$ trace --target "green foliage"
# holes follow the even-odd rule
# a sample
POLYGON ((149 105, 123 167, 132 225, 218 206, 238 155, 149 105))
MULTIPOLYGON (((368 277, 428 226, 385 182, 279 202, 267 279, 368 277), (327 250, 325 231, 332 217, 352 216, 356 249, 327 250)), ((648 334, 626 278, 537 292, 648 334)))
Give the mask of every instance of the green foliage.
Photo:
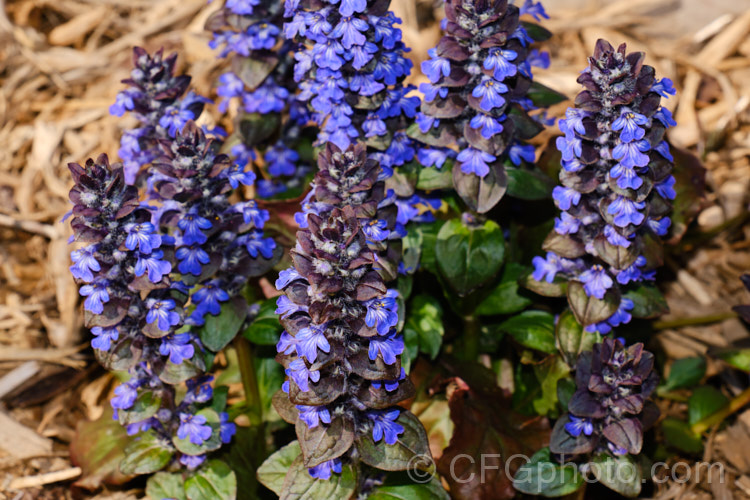
POLYGON ((283 329, 275 312, 276 308, 276 298, 272 298, 264 301, 261 305, 258 314, 246 329, 243 334, 246 339, 257 345, 275 345, 283 329))
POLYGON ((569 462, 563 465, 552 458, 549 448, 547 447, 533 454, 529 462, 519 467, 513 479, 513 485, 515 489, 522 493, 547 497, 556 497, 570 494, 581 488, 584 483, 584 476, 578 469, 577 463, 569 462))
POLYGON ((508 333, 517 342, 523 346, 550 354, 556 352, 554 326, 554 316, 548 312, 542 311, 532 310, 523 312, 510 318, 499 325, 498 329, 508 333))
POLYGON ((568 309, 562 313, 558 319, 555 330, 556 336, 556 344, 566 363, 571 367, 575 366, 578 357, 582 352, 589 351, 593 345, 601 340, 601 336, 596 333, 586 332, 582 325, 580 325, 573 314, 568 309))
POLYGON ((662 421, 661 426, 663 434, 667 444, 682 451, 693 454, 700 454, 703 450, 703 444, 700 436, 693 433, 688 423, 673 417, 668 417, 662 421))
POLYGON ((441 348, 444 332, 444 328, 442 320, 443 310, 439 302, 432 296, 425 294, 421 294, 414 297, 411 301, 408 309, 409 311, 404 330, 405 341, 415 347, 411 361, 415 358, 417 349, 434 360, 441 348))
POLYGON ((125 448, 125 457, 120 463, 120 471, 124 474, 128 475, 133 474, 147 474, 159 471, 167 465, 171 460, 175 451, 170 443, 160 438, 152 431, 147 431, 140 434, 131 441, 125 448))
POLYGON ((219 315, 206 315, 204 325, 199 331, 199 335, 203 345, 213 352, 219 352, 231 342, 245 321, 247 313, 247 307, 243 298, 242 300, 234 300, 224 304, 219 315))
POLYGON ((700 357, 693 357, 676 360, 672 365, 669 374, 662 387, 666 391, 691 387, 699 383, 705 374, 706 370, 706 362, 704 358, 700 357))
POLYGON ((630 455, 625 455, 618 457, 613 457, 607 454, 600 454, 594 458, 591 464, 591 469, 592 473, 598 480, 602 484, 624 496, 634 498, 638 496, 641 490, 642 482, 642 474, 640 465, 636 463, 630 455))
POLYGON ((518 281, 525 272, 525 267, 519 264, 510 261, 505 267, 499 283, 479 305, 473 314, 481 316, 499 315, 516 313, 529 306, 533 301, 521 292, 518 281))
POLYGON ((237 492, 237 480, 235 474, 227 464, 219 460, 210 460, 195 473, 188 478, 185 482, 185 491, 188 500, 232 500, 236 498, 237 492))
POLYGON ((477 287, 492 279, 499 270, 502 264, 505 250, 505 244, 501 229, 494 221, 488 221, 481 225, 466 225, 459 219, 452 219, 445 223, 438 234, 435 248, 437 265, 441 275, 446 281, 460 296, 464 296, 477 287))
POLYGON ((688 401, 688 423, 692 425, 720 410, 726 406, 729 402, 728 398, 714 387, 708 386, 701 386, 694 390, 688 401))
POLYGON ((391 471, 400 471, 426 464, 423 460, 411 460, 415 457, 425 456, 429 457, 430 453, 424 428, 415 415, 403 409, 396 421, 404 427, 404 433, 400 435, 397 442, 393 445, 387 445, 383 439, 375 444, 370 433, 358 437, 357 445, 363 462, 379 469, 391 471))

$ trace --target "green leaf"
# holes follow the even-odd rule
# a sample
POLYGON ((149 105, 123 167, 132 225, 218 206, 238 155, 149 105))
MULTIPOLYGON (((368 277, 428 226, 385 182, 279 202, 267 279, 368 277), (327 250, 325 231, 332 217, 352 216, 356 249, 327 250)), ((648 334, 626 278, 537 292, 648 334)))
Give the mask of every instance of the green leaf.
POLYGON ((441 274, 456 291, 461 296, 468 294, 471 290, 483 284, 494 277, 502 265, 505 248, 505 244, 501 229, 494 221, 486 221, 483 225, 470 227, 462 223, 461 219, 452 219, 445 223, 438 234, 435 248, 437 264, 441 274))
POLYGON ((263 415, 267 417, 270 413, 271 403, 274 393, 281 388, 285 377, 283 367, 272 358, 255 358, 256 377, 263 407, 263 415))
POLYGON ((743 371, 750 372, 750 349, 730 349, 717 352, 716 356, 722 359, 729 364, 743 371))
POLYGON ((283 329, 275 312, 276 306, 276 298, 271 298, 262 303, 258 314, 242 335, 255 344, 260 345, 275 345, 278 341, 280 335, 283 329))
POLYGON ((349 500, 355 496, 357 489, 357 483, 356 472, 353 466, 348 464, 343 465, 341 474, 332 474, 331 478, 327 480, 314 479, 304 465, 300 456, 292 463, 287 474, 279 500, 305 500, 312 499, 349 500))
POLYGON ((279 496, 281 496, 285 478, 295 459, 301 455, 301 449, 298 441, 295 440, 274 453, 264 461, 257 471, 257 477, 260 482, 279 496))
POLYGON ((693 433, 688 423, 672 417, 667 417, 661 424, 665 439, 668 444, 682 451, 693 454, 698 454, 703 452, 703 444, 700 436, 693 433))
POLYGON ((442 307, 437 299, 427 294, 421 294, 414 297, 411 301, 405 328, 413 330, 416 334, 420 350, 428 355, 431 359, 435 359, 441 347, 444 330, 442 319, 443 312, 442 307))
POLYGON ((556 327, 556 344, 558 349, 563 356, 567 364, 572 367, 576 364, 579 354, 582 352, 590 350, 594 344, 601 341, 601 336, 596 333, 586 332, 582 325, 580 325, 570 310, 565 310, 558 319, 556 327))
POLYGON ((491 315, 510 314, 518 312, 522 310, 532 303, 531 299, 519 293, 520 288, 518 281, 525 271, 525 267, 515 262, 509 262, 505 267, 500 283, 493 290, 480 304, 474 314, 487 316, 491 315))
POLYGON ((219 458, 229 466, 237 478, 237 488, 240 493, 238 498, 256 498, 254 494, 259 488, 258 480, 256 473, 266 457, 266 448, 265 441, 267 436, 265 426, 254 425, 247 427, 238 426, 230 444, 221 448, 219 458))
POLYGON ((534 349, 551 354, 555 352, 554 315, 544 311, 533 310, 523 312, 510 318, 499 325, 498 329, 506 332, 514 338, 517 342, 526 347, 534 349))
POLYGON ((678 389, 691 387, 699 383, 706 371, 706 360, 702 357, 693 357, 676 360, 671 366, 669 374, 664 384, 663 389, 667 391, 678 389))
POLYGON ((584 483, 584 476, 579 472, 577 464, 573 462, 569 462, 562 465, 552 459, 550 451, 547 447, 533 454, 529 462, 519 467, 513 479, 513 486, 519 492, 531 495, 541 495, 547 497, 557 497, 570 494, 578 490, 584 483))
POLYGON ((594 297, 589 297, 584 290, 583 284, 577 281, 570 281, 568 284, 567 295, 569 304, 577 320, 584 326, 586 326, 604 321, 613 315, 618 309, 620 302, 620 296, 619 292, 615 287, 608 290, 603 299, 598 299, 594 297))
POLYGON ((137 397, 132 407, 127 410, 118 410, 118 419, 121 425, 125 425, 143 421, 155 415, 161 406, 161 397, 156 395, 153 391, 143 391, 137 397))
POLYGON ((188 478, 185 482, 185 489, 188 500, 234 500, 237 495, 237 482, 235 474, 227 464, 219 460, 213 459, 208 462, 207 465, 199 469, 196 474, 188 478))
POLYGON ((417 232, 421 235, 422 243, 421 259, 420 262, 421 267, 433 274, 437 275, 436 246, 438 234, 443 224, 443 221, 438 220, 434 222, 426 224, 418 224, 412 228, 409 232, 417 232))
POLYGON ((172 499, 181 500, 186 500, 185 491, 185 484, 181 474, 177 473, 158 472, 147 479, 146 494, 152 500, 172 499))
POLYGON ((244 299, 240 300, 234 300, 223 304, 219 315, 205 315, 205 325, 200 329, 199 334, 202 343, 210 350, 215 353, 220 351, 233 340, 246 318, 247 312, 247 307, 244 299))
POLYGON ((526 94, 537 107, 542 108, 546 108, 569 99, 564 95, 536 81, 533 80, 526 94))
POLYGON ((516 198, 526 200, 540 200, 549 198, 556 182, 541 172, 535 169, 531 169, 507 167, 505 169, 508 179, 507 194, 516 198))
POLYGON ((421 190, 431 190, 451 188, 453 184, 452 175, 452 160, 447 160, 441 169, 433 168, 423 168, 419 169, 416 187, 421 190))
POLYGON ((547 415, 551 410, 555 409, 558 401, 558 381, 570 373, 570 369, 560 356, 550 356, 541 363, 534 366, 534 371, 540 385, 543 394, 532 402, 535 410, 538 415, 547 415))
POLYGON ((396 444, 388 445, 382 438, 377 444, 373 441, 371 433, 359 436, 357 440, 361 461, 380 470, 395 471, 407 470, 416 466, 422 466, 431 461, 427 459, 411 460, 415 457, 420 456, 430 457, 430 452, 427 443, 427 437, 424 428, 418 419, 410 411, 402 410, 397 420, 404 428, 404 433, 399 436, 396 444))
POLYGON ((688 401, 688 423, 692 425, 714 413, 720 410, 729 404, 729 399, 719 391, 713 387, 709 386, 701 386, 694 390, 688 401))
POLYGON ((138 435, 125 449, 125 457, 120 464, 120 471, 124 474, 128 475, 133 474, 149 474, 159 471, 171 461, 174 451, 170 443, 160 438, 152 431, 147 431, 138 435))
POLYGON ((575 392, 577 388, 575 384, 575 381, 570 378, 565 378, 558 381, 557 390, 558 399, 564 413, 568 411, 568 404, 570 400, 575 392))
POLYGON ((642 475, 640 465, 638 465, 630 455, 625 455, 618 457, 613 457, 606 454, 599 454, 591 463, 591 471, 601 484, 624 496, 633 498, 638 496, 641 490, 642 482, 642 475))
MULTIPOLYGON (((368 500, 450 500, 450 497, 441 484, 439 479, 433 476, 428 482, 422 483, 400 484, 396 485, 387 483, 373 490, 367 497, 368 500)), ((420 476, 419 479, 426 479, 426 476, 420 476)))
POLYGON ((642 284, 635 288, 624 293, 623 297, 633 301, 634 307, 631 312, 632 316, 636 318, 649 319, 657 317, 670 312, 665 298, 656 286, 642 284))
POLYGON ((551 284, 544 280, 542 281, 538 281, 533 278, 532 273, 530 273, 520 279, 519 282, 523 287, 545 297, 563 297, 566 295, 568 284, 567 280, 566 280, 557 276, 551 284))
POLYGON ((75 435, 70 445, 70 453, 73 463, 82 468, 82 477, 75 482, 76 486, 93 490, 99 488, 102 483, 117 485, 128 481, 131 477, 120 472, 119 465, 125 455, 124 450, 133 438, 127 435, 125 428, 116 420, 112 418, 112 409, 108 406, 98 420, 90 421, 83 419, 78 422, 75 435))
POLYGON ((519 22, 524 28, 532 39, 538 42, 547 40, 552 37, 552 33, 548 30, 540 25, 535 23, 524 21, 519 22))
POLYGON ((220 421, 219 414, 211 408, 204 408, 195 414, 206 417, 206 424, 212 428, 212 435, 200 445, 193 444, 190 440, 190 436, 187 436, 183 439, 178 438, 176 434, 173 437, 173 442, 176 448, 181 452, 185 454, 194 456, 203 454, 207 452, 215 450, 221 447, 220 432, 219 434, 220 421))

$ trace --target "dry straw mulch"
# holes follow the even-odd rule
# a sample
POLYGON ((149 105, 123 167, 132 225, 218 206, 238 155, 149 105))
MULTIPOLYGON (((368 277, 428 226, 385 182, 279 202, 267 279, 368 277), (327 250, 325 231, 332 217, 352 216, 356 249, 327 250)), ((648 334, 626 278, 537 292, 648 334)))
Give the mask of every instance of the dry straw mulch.
MULTIPOLYGON (((131 46, 179 51, 179 70, 191 73, 196 91, 212 96, 211 85, 224 64, 207 46, 209 36, 202 28, 207 16, 218 7, 201 0, 0 0, 0 401, 0 498, 70 498, 69 482, 81 474, 68 458, 67 450, 78 420, 98 418, 104 411, 114 380, 93 364, 82 322, 77 290, 69 274, 68 227, 59 221, 68 208, 67 195, 71 182, 65 164, 105 152, 115 158, 121 131, 135 123, 109 116, 107 111, 129 70, 131 46)), ((706 352, 748 335, 748 329, 734 318, 704 326, 672 327, 671 319, 728 312, 732 305, 750 301, 736 277, 750 268, 750 226, 746 225, 750 160, 750 12, 728 14, 708 9, 704 27, 696 32, 676 33, 671 18, 701 14, 681 11, 679 2, 664 0, 580 1, 586 7, 565 10, 553 0, 546 3, 552 18, 544 24, 556 35, 546 46, 553 58, 552 68, 539 74, 540 81, 572 97, 578 90, 575 80, 597 38, 628 43, 629 49, 647 51, 647 62, 676 83, 678 96, 667 101, 680 125, 669 133, 670 141, 703 157, 708 170, 705 206, 692 233, 704 235, 669 262, 668 298, 672 312, 651 347, 662 349, 668 360, 706 352)), ((711 436, 704 460, 720 460, 726 465, 727 481, 668 482, 656 488, 655 498, 750 498, 750 412, 726 429, 711 436)), ((440 35, 432 0, 394 0, 393 7, 404 20, 402 28, 417 68, 440 35)), ((723 385, 729 396, 745 383, 726 376, 723 385)), ((100 498, 136 498, 137 492, 102 493, 100 498)), ((685 414, 685 404, 675 403, 664 407, 668 414, 685 414)), ((711 375, 728 373, 719 363, 709 366, 711 375)), ((566 103, 552 110, 560 116, 566 103)), ((211 120, 212 108, 203 120, 211 120)))

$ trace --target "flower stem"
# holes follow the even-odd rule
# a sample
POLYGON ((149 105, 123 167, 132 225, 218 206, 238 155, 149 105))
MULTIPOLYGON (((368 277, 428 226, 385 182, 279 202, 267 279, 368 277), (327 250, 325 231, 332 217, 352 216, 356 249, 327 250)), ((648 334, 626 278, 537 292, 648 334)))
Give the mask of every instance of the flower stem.
POLYGON ((709 315, 681 318, 673 320, 659 321, 653 323, 653 327, 658 330, 677 328, 687 326, 707 324, 720 322, 729 319, 737 317, 736 313, 729 311, 730 312, 717 313, 709 315))
POLYGON ((750 386, 730 401, 728 405, 720 410, 706 417, 692 425, 692 431, 697 434, 701 434, 710 428, 720 423, 726 418, 746 405, 750 402, 750 386))
POLYGON ((476 315, 468 315, 463 317, 464 329, 464 352, 462 357, 466 360, 471 361, 476 361, 479 353, 480 331, 480 325, 476 315))
POLYGON ((256 426, 262 425, 263 419, 263 412, 262 403, 258 386, 252 346, 249 341, 240 334, 235 338, 233 343, 237 353, 240 370, 241 378, 246 398, 246 404, 249 410, 248 416, 252 424, 256 426))

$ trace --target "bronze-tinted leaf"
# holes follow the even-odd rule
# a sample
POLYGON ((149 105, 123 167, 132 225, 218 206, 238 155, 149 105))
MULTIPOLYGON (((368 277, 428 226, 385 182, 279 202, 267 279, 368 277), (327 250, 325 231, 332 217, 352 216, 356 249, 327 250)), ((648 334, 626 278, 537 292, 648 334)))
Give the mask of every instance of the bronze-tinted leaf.
POLYGON ((481 213, 485 213, 492 209, 502 198, 506 191, 507 187, 507 177, 504 168, 500 162, 495 162, 490 165, 490 170, 488 174, 482 178, 472 173, 467 174, 462 171, 460 164, 456 163, 453 168, 453 182, 456 190, 463 200, 471 209, 481 213))
POLYGON ((302 452, 304 465, 309 468, 339 457, 348 451, 354 443, 354 430, 352 421, 344 417, 333 418, 330 424, 319 423, 316 427, 309 428, 307 424, 301 420, 296 421, 296 431, 302 452))

